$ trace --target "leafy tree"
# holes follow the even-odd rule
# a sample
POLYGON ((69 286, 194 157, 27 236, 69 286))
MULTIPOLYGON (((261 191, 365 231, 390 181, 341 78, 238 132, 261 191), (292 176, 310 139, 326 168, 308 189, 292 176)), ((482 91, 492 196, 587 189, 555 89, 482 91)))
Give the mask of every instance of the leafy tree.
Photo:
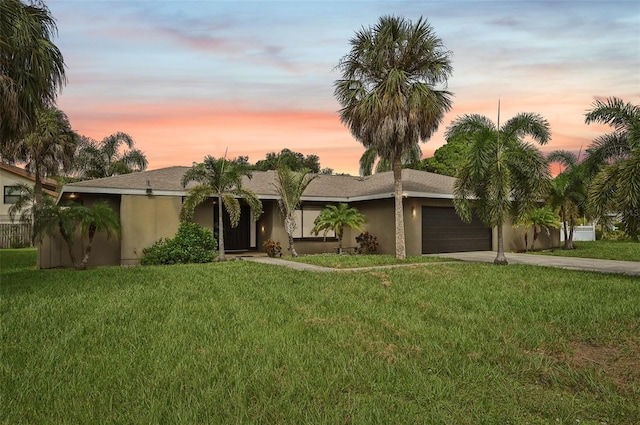
POLYGON ((587 176, 585 164, 580 162, 575 154, 564 150, 557 150, 550 153, 547 159, 551 162, 556 162, 561 164, 565 167, 564 171, 559 174, 552 180, 547 198, 550 205, 559 211, 560 217, 563 223, 565 236, 564 245, 565 250, 574 249, 573 242, 574 229, 577 224, 577 220, 586 215, 587 195, 587 176))
POLYGON ((337 206, 333 205, 327 205, 321 212, 319 216, 315 219, 312 233, 316 235, 323 231, 325 238, 328 231, 334 231, 338 239, 338 253, 342 254, 342 243, 344 232, 344 228, 347 227, 362 231, 364 230, 363 225, 367 218, 355 208, 351 208, 345 203, 341 203, 337 206))
POLYGON ((464 137, 470 144, 467 159, 458 172, 454 188, 454 205, 457 212, 464 221, 471 222, 472 210, 476 211, 480 219, 489 227, 497 227, 497 237, 498 251, 494 264, 508 264, 504 252, 503 224, 509 215, 513 217, 515 222, 522 220, 536 205, 537 201, 543 197, 548 187, 550 174, 547 161, 536 147, 523 141, 523 137, 528 135, 540 144, 546 144, 550 138, 549 123, 538 114, 520 113, 506 122, 502 127, 496 125, 487 117, 479 115, 465 115, 456 119, 447 130, 447 139, 451 137, 464 137))
POLYGON ((537 208, 530 211, 523 217, 516 222, 516 226, 522 226, 524 230, 525 251, 528 251, 528 237, 529 229, 533 229, 533 238, 531 246, 531 250, 533 251, 536 242, 542 230, 545 230, 548 236, 550 234, 549 229, 552 228, 560 228, 560 220, 552 210, 548 207, 540 207, 542 208, 537 208))
POLYGON ((350 41, 351 51, 341 59, 337 67, 342 73, 342 79, 335 82, 335 95, 342 108, 340 110, 341 121, 349 127, 353 136, 367 148, 375 148, 378 155, 391 163, 394 177, 396 254, 398 258, 406 258, 402 196, 402 158, 420 141, 428 140, 451 106, 451 93, 437 87, 445 83, 452 71, 450 54, 426 20, 421 18, 415 23, 400 17, 382 16, 374 27, 362 28, 350 41))
POLYGON ((19 140, 35 126, 38 111, 51 106, 55 103, 58 90, 66 83, 65 66, 62 54, 51 40, 57 31, 55 21, 50 12, 43 3, 27 5, 18 0, 1 0, 0 5, 0 100, 0 151, 4 157, 6 149, 19 140))
POLYGON ((26 163, 24 168, 35 176, 34 199, 36 206, 42 202, 42 181, 45 177, 57 174, 63 170, 71 167, 72 162, 78 139, 77 134, 72 130, 66 115, 61 111, 55 108, 48 108, 37 111, 35 125, 32 130, 10 148, 10 159, 26 163))
POLYGON ((86 269, 93 246, 94 237, 96 233, 103 232, 110 236, 120 236, 120 222, 117 215, 106 202, 102 201, 97 202, 90 208, 78 204, 60 205, 55 204, 53 200, 47 197, 42 206, 35 209, 34 220, 34 230, 40 241, 44 235, 54 236, 61 235, 67 246, 70 258, 75 268, 79 270, 86 269), (75 254, 76 239, 75 234, 78 229, 80 233, 80 240, 82 248, 82 259, 79 263, 75 254))
POLYGON ((223 205, 229 215, 232 229, 238 225, 240 218, 241 210, 238 198, 244 200, 252 209, 254 222, 262 213, 262 205, 256 194, 242 186, 242 180, 244 176, 251 178, 251 171, 247 163, 241 161, 227 160, 223 158, 217 159, 209 155, 204 158, 204 162, 195 164, 183 175, 182 182, 183 188, 192 181, 199 184, 190 189, 182 207, 181 220, 191 220, 196 207, 213 197, 218 207, 218 233, 219 261, 225 261, 223 210, 223 205))
MULTIPOLYGON (((375 163, 375 169, 375 173, 389 171, 392 169, 390 161, 385 158, 380 158, 377 151, 375 148, 371 147, 364 152, 360 159, 360 169, 359 171, 361 176, 368 176, 372 174, 375 163)), ((402 168, 418 168, 422 154, 422 152, 418 144, 414 144, 409 150, 407 150, 402 158, 402 168)))
POLYGON ((427 158, 421 161, 419 168, 425 171, 455 177, 465 160, 468 154, 469 146, 465 140, 458 140, 452 139, 447 141, 444 145, 434 151, 433 157, 427 158))
POLYGON ((292 257, 297 257, 298 255, 294 247, 293 234, 297 226, 295 219, 295 211, 300 207, 301 197, 308 186, 318 175, 310 175, 308 169, 303 169, 299 172, 291 171, 287 166, 282 166, 277 169, 276 183, 274 184, 278 197, 278 204, 284 220, 284 226, 288 236, 289 248, 292 257))
POLYGON ((635 240, 640 240, 640 106, 626 103, 617 98, 610 98, 605 101, 598 100, 592 105, 592 109, 586 114, 585 123, 599 123, 611 125, 615 131, 596 138, 587 150, 587 168, 596 173, 588 194, 588 207, 605 226, 613 215, 619 214, 626 234, 635 240))
POLYGON ((281 167, 286 167, 293 171, 300 171, 307 168, 312 173, 320 173, 321 169, 318 156, 314 154, 305 156, 301 153, 292 151, 286 148, 279 153, 271 152, 267 154, 265 160, 259 160, 255 165, 255 169, 259 171, 275 170, 281 167))
POLYGON ((103 139, 99 142, 90 138, 83 136, 80 138, 74 162, 74 174, 82 180, 101 178, 117 175, 135 172, 144 171, 148 164, 146 157, 142 151, 134 148, 135 142, 128 134, 121 132, 117 132, 103 139))

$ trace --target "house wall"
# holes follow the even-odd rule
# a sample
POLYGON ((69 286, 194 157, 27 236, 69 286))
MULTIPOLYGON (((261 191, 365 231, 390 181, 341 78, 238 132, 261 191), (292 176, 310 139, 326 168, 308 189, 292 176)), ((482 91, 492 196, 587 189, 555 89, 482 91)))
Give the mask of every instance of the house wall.
MULTIPOLYGON (((524 228, 520 226, 514 228, 512 219, 508 219, 503 226, 504 248, 505 252, 521 252, 525 250, 524 233, 524 228)), ((548 236, 545 230, 541 231, 534 246, 535 250, 556 248, 560 246, 560 229, 550 229, 548 236)), ((492 238, 493 236, 492 249, 497 252, 497 229, 493 229, 492 238)), ((533 230, 529 228, 528 235, 528 244, 530 249, 533 242, 533 230)))
POLYGON ((29 179, 23 177, 9 172, 1 168, 0 170, 0 223, 11 223, 8 211, 12 204, 4 204, 4 186, 14 186, 18 184, 22 184, 33 185, 33 181, 29 179))
POLYGON ((119 261, 112 264, 131 265, 138 265, 143 255, 143 249, 150 246, 161 238, 167 238, 175 236, 179 226, 179 216, 182 204, 181 197, 175 196, 122 195, 120 210, 122 233, 120 244, 121 247, 119 261))
MULTIPOLYGON (((60 235, 53 237, 44 237, 42 243, 38 244, 38 267, 42 269, 61 267, 73 267, 67 244, 60 235)), ((111 265, 115 265, 120 263, 120 242, 117 237, 108 237, 104 232, 100 232, 95 235, 88 263, 88 267, 95 267, 111 265)), ((117 213, 120 211, 120 196, 95 196, 89 195, 82 198, 82 204, 87 207, 91 207, 95 202, 103 200, 108 202, 112 209, 117 213)), ((79 231, 76 235, 74 247, 74 254, 78 263, 82 261, 83 249, 79 231)))

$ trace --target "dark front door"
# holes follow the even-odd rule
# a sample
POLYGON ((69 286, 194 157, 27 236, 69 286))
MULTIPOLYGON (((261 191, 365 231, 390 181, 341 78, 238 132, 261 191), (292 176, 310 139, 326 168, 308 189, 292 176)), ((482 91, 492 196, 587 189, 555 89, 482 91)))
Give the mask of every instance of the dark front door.
POLYGON ((456 213, 454 208, 442 207, 423 207, 422 212, 422 254, 428 254, 454 252, 483 251, 492 249, 492 234, 491 229, 485 226, 480 219, 474 215, 471 223, 466 223, 462 221, 456 213))
MULTIPOLYGON (((237 227, 231 229, 230 217, 226 210, 223 207, 224 237, 225 251, 237 251, 248 250, 250 246, 250 225, 252 225, 250 207, 246 205, 241 205, 241 211, 240 220, 237 227)), ((216 228, 218 223, 218 217, 217 208, 214 208, 214 221, 216 228)))

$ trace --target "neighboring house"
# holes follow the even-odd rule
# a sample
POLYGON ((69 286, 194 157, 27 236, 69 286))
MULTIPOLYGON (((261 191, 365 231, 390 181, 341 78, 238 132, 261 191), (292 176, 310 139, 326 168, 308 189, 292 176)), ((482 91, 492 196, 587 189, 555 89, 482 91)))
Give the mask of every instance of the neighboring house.
MULTIPOLYGON (((74 183, 66 185, 60 193, 60 202, 71 200, 79 201, 88 206, 99 200, 107 200, 119 214, 121 221, 121 236, 119 240, 98 235, 94 247, 91 265, 138 265, 143 255, 142 250, 161 238, 174 236, 178 228, 182 202, 188 191, 181 186, 181 178, 188 167, 176 167, 167 168, 74 183)), ((403 175, 406 251, 408 256, 432 253, 496 249, 495 230, 487 228, 477 219, 467 225, 459 219, 452 205, 454 178, 405 168, 403 175)), ((327 204, 344 202, 357 209, 368 218, 364 228, 378 238, 380 252, 390 254, 395 253, 394 194, 392 171, 365 177, 334 175, 321 175, 311 182, 304 194, 296 232, 296 249, 300 254, 336 252, 337 239, 311 235, 314 220, 327 204)), ((243 206, 240 223, 234 230, 225 225, 225 248, 229 251, 262 251, 262 243, 269 239, 281 242, 283 248, 287 246, 287 237, 277 203, 275 185, 276 171, 255 172, 251 179, 244 179, 244 186, 254 191, 262 201, 264 211, 258 222, 252 223, 249 206, 243 206)), ((65 247, 60 240, 45 241, 41 248, 40 263, 43 268, 70 265, 65 247)), ((217 223, 216 199, 204 203, 195 210, 194 221, 210 229, 217 223)), ((506 251, 524 250, 523 232, 507 222, 504 226, 506 251)), ((559 246, 559 232, 553 231, 550 238, 542 235, 537 247, 559 246)), ((344 238, 344 246, 355 246, 355 237, 360 233, 347 228, 344 238)))
MULTIPOLYGON (((13 241, 21 245, 30 244, 30 231, 28 225, 18 225, 11 222, 8 209, 20 199, 20 193, 19 184, 26 184, 32 186, 35 184, 35 176, 23 169, 19 167, 0 161, 0 184, 2 191, 2 199, 0 205, 0 248, 10 247, 13 241)), ((55 181, 48 179, 43 179, 43 191, 47 194, 55 198, 57 195, 56 191, 57 185, 55 181)))

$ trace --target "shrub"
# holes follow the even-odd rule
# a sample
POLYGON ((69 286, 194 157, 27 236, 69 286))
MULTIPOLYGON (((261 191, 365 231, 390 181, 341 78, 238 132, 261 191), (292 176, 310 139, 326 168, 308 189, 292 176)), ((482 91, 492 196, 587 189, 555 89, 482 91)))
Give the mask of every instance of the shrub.
POLYGON ((213 252, 216 248, 216 244, 211 231, 195 223, 192 222, 182 221, 174 238, 164 238, 157 241, 151 246, 143 249, 143 257, 140 264, 144 265, 177 264, 212 262, 213 258, 213 252))
POLYGON ((263 243, 263 247, 267 253, 269 257, 282 257, 282 249, 279 241, 275 241, 268 239, 263 243))
POLYGON ((358 245, 356 249, 356 254, 373 254, 377 253, 378 245, 377 237, 373 235, 367 231, 360 234, 355 238, 358 245))

